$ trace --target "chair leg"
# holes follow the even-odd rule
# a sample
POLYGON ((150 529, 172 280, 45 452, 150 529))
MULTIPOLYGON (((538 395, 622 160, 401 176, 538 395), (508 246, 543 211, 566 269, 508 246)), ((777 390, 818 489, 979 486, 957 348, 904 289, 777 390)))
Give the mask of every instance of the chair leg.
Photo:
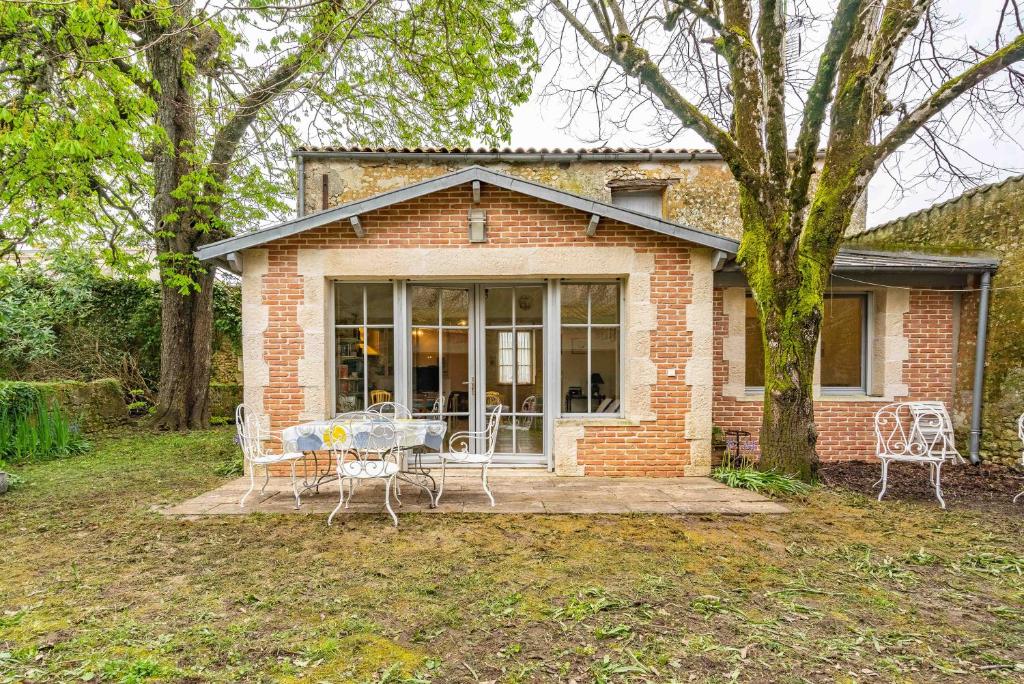
POLYGON ((487 474, 488 476, 488 464, 484 464, 482 468, 482 485, 485 492, 489 498, 492 507, 495 506, 495 501, 493 496, 489 488, 488 483, 487 474))
POLYGON ((1012 501, 1015 505, 1017 501, 1017 500, 1023 496, 1024 496, 1024 490, 1023 490, 1015 496, 1012 501))
POLYGON ((242 497, 239 503, 239 507, 244 507, 244 503, 246 499, 253 491, 255 487, 255 466, 253 463, 249 463, 249 472, 250 486, 246 493, 242 497))
POLYGON ((328 519, 328 525, 331 526, 334 515, 341 509, 345 502, 344 479, 339 475, 338 481, 339 487, 339 502, 330 515, 328 519))
POLYGON ((886 491, 887 485, 887 479, 888 465, 889 463, 887 459, 882 459, 882 472, 881 483, 882 487, 880 492, 878 496, 878 500, 881 501, 886 491))
POLYGON ((946 505, 942 496, 941 485, 941 470, 942 462, 933 464, 935 493, 942 509, 946 509, 946 505))
POLYGON ((394 527, 398 527, 398 518, 391 506, 390 501, 390 493, 391 487, 395 478, 393 476, 386 479, 385 498, 385 506, 394 523, 394 527))
POLYGON ((296 469, 297 461, 293 459, 291 462, 291 478, 293 493, 295 500, 295 509, 297 510, 301 508, 301 504, 298 486, 296 476, 296 469))
POLYGON ((440 486, 437 491, 434 497, 434 503, 435 507, 439 502, 444 488, 446 476, 446 459, 442 457, 441 460, 441 465, 442 469, 440 486))
POLYGON ((269 469, 269 464, 264 466, 265 468, 265 479, 263 484, 261 488, 261 494, 264 493, 269 483, 269 476, 270 478, 269 469))

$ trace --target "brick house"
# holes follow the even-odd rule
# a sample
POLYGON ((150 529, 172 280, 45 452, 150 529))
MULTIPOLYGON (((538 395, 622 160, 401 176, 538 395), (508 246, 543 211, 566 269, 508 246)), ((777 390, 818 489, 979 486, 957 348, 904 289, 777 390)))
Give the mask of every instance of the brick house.
MULTIPOLYGON (((719 156, 709 152, 598 149, 582 151, 300 149, 296 154, 300 192, 296 219, 202 247, 196 255, 242 274, 244 401, 277 428, 358 408, 385 397, 407 405, 418 415, 443 415, 453 430, 479 425, 488 406, 501 403, 506 415, 494 462, 514 466, 544 466, 561 475, 705 475, 710 469, 713 428, 749 430, 755 450, 763 379, 759 332, 743 276, 735 263, 740 228, 734 184, 719 156)), ((881 404, 902 398, 951 400, 961 327, 960 290, 997 264, 990 258, 843 250, 826 307, 815 388, 823 459, 866 459, 873 454, 871 416, 881 404)))

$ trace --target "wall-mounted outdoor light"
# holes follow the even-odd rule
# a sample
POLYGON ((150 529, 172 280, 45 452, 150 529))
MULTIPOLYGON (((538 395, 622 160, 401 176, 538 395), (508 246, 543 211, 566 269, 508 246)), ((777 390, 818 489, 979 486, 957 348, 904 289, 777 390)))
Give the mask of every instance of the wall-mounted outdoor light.
POLYGON ((482 243, 487 242, 486 223, 486 211, 480 208, 472 208, 469 212, 469 241, 472 243, 482 243))

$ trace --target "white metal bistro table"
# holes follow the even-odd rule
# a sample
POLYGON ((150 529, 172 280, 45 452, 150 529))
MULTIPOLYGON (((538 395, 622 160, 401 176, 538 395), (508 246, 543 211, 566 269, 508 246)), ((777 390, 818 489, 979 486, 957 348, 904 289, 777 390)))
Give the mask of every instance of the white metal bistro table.
MULTIPOLYGON (((360 447, 360 440, 365 439, 368 433, 360 430, 360 420, 348 423, 352 428, 351 433, 339 427, 331 436, 332 426, 337 427, 335 420, 328 419, 308 422, 286 428, 281 432, 284 443, 312 457, 313 465, 312 480, 306 475, 302 483, 304 492, 312 489, 318 490, 321 485, 338 479, 333 467, 321 475, 319 465, 319 454, 328 450, 327 442, 333 442, 335 449, 341 450, 360 447)), ((392 420, 396 428, 398 448, 411 454, 412 458, 407 461, 403 459, 403 469, 399 475, 400 479, 423 489, 429 494, 433 508, 436 483, 428 470, 422 466, 420 455, 422 448, 441 450, 448 425, 444 420, 422 418, 400 418, 392 420)), ((363 420, 368 432, 370 422, 363 420)))

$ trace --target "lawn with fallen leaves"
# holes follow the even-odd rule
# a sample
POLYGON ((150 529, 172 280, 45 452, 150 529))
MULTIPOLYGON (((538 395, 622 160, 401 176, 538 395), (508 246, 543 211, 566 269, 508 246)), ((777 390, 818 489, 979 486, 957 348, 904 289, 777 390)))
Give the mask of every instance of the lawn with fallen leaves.
POLYGON ((182 501, 225 482, 237 454, 229 428, 179 435, 128 432, 96 438, 93 451, 81 456, 17 469, 24 483, 0 499, 0 682, 553 682, 1024 681, 1024 515, 940 510, 932 503, 876 502, 863 496, 818 488, 803 499, 788 499, 791 515, 746 517, 403 514, 397 531, 381 516, 350 516, 329 529, 321 515, 250 515, 186 520, 162 516, 153 508, 182 501))

